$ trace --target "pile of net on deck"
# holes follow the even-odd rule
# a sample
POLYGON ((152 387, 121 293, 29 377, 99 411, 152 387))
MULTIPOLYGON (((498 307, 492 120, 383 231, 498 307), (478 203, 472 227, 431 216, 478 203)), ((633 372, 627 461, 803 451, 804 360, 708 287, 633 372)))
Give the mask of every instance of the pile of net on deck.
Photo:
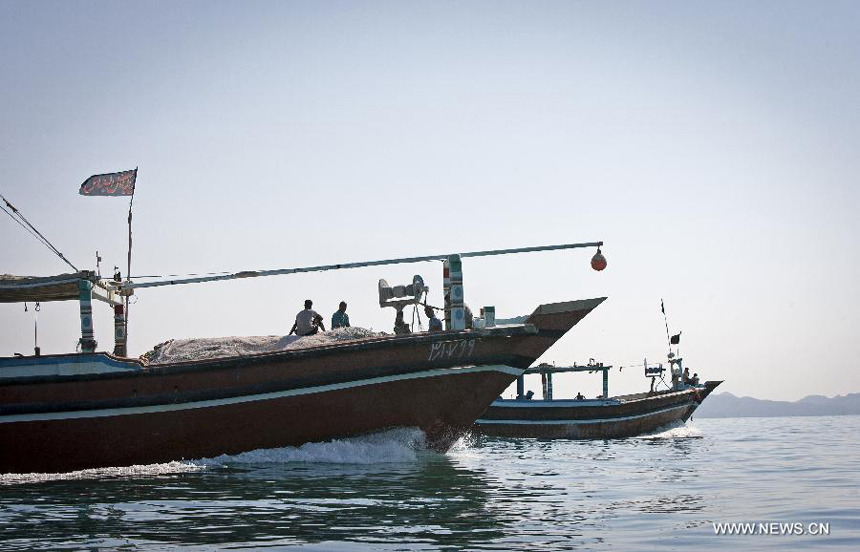
POLYGON ((139 358, 148 364, 163 364, 204 359, 239 356, 322 346, 334 343, 388 335, 383 332, 379 332, 357 327, 335 329, 310 336, 264 336, 174 339, 159 344, 139 358))

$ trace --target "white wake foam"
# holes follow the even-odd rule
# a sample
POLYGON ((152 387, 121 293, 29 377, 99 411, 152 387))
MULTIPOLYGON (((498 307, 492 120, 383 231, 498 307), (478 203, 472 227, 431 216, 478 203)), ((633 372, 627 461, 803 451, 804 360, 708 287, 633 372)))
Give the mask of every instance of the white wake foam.
POLYGON ((302 462, 324 464, 367 464, 413 462, 417 459, 417 452, 426 448, 426 440, 424 434, 419 429, 403 429, 391 430, 361 437, 334 440, 320 443, 307 443, 298 447, 288 447, 256 450, 234 455, 221 455, 217 457, 194 461, 202 466, 219 466, 235 464, 282 463, 302 462))
POLYGON ((639 439, 672 439, 699 438, 703 436, 702 431, 698 428, 690 423, 679 422, 675 425, 669 426, 659 429, 653 433, 640 436, 639 439))
POLYGON ((125 477, 147 477, 194 472, 233 464, 288 463, 300 462, 322 464, 356 464, 409 463, 416 461, 418 453, 426 449, 426 438, 421 430, 413 428, 400 428, 354 438, 340 439, 319 443, 308 443, 298 447, 289 447, 256 450, 234 455, 223 455, 213 458, 185 461, 175 461, 157 464, 91 469, 55 474, 38 473, 20 474, 0 474, 0 485, 39 483, 53 481, 94 479, 125 477))
POLYGON ((467 432, 457 439, 448 451, 451 453, 465 453, 474 450, 474 446, 478 439, 477 435, 471 432, 467 432))
POLYGON ((147 477, 199 471, 205 467, 191 462, 170 461, 166 463, 120 467, 89 469, 63 473, 0 474, 0 485, 9 484, 39 483, 53 481, 97 479, 124 477, 147 477))

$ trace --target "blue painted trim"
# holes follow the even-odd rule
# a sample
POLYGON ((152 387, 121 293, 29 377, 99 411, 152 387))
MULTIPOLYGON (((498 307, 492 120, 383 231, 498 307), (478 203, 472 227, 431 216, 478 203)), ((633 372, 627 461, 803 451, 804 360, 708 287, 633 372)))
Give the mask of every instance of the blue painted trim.
POLYGON ((63 364, 80 364, 91 362, 119 368, 134 370, 141 370, 141 365, 135 361, 123 361, 112 358, 102 353, 82 353, 80 354, 58 355, 43 356, 37 357, 33 356, 21 357, 0 357, 0 371, 5 367, 14 367, 18 368, 26 366, 50 365, 63 364))

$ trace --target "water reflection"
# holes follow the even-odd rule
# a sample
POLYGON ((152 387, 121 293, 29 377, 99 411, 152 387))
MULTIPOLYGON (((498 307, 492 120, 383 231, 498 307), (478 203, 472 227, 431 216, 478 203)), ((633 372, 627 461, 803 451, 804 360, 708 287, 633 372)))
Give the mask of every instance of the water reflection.
POLYGON ((486 505, 488 484, 484 475, 456 465, 446 456, 424 453, 415 462, 363 465, 293 463, 229 466, 194 473, 174 474, 141 479, 111 479, 96 481, 59 481, 3 488, 1 519, 3 523, 1 549, 13 549, 23 538, 48 550, 75 545, 68 537, 73 534, 88 542, 169 543, 181 542, 190 545, 269 544, 296 544, 332 541, 352 541, 358 543, 405 543, 460 547, 500 538, 503 528, 486 505))
MULTIPOLYGON (((685 548, 760 548, 763 541, 750 538, 716 539, 711 522, 791 520, 833 522, 833 538, 792 537, 792 550, 844 543, 859 535, 856 476, 860 469, 860 417, 844 417, 832 424, 847 431, 821 435, 822 419, 791 421, 804 432, 786 431, 783 420, 720 421, 702 422, 703 432, 689 427, 654 436, 606 441, 578 441, 481 438, 444 456, 416 451, 395 438, 392 442, 330 443, 319 446, 231 457, 208 462, 50 477, 0 477, 0 550, 176 547, 204 549, 232 547, 297 546, 313 550, 515 549, 519 550, 685 548)), ((770 540, 776 546, 789 541, 770 540)))
POLYGON ((454 457, 463 464, 493 474, 497 486, 487 507, 512 530, 503 539, 506 545, 515 548, 533 546, 545 549, 586 548, 600 546, 604 537, 619 526, 638 527, 645 533, 654 521, 677 515, 692 515, 708 510, 707 500, 697 489, 702 476, 700 456, 709 445, 697 434, 678 432, 641 438, 595 441, 480 438, 474 444, 481 454, 454 457))

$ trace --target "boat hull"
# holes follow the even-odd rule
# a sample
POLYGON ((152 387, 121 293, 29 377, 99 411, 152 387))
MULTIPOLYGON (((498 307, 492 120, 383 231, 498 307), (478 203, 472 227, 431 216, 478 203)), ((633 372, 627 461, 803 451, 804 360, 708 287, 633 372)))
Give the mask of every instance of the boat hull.
POLYGON ((446 450, 471 424, 485 406, 486 398, 505 388, 521 370, 500 365, 438 370, 424 370, 401 376, 351 382, 322 388, 310 388, 186 404, 162 405, 20 416, 31 421, 0 425, 0 437, 3 447, 2 469, 6 472, 38 472, 67 471, 86 468, 167 462, 173 460, 203 458, 258 449, 300 445, 304 443, 364 434, 387 428, 404 426, 423 428, 432 449, 446 450))
POLYGON ((525 437, 545 439, 600 439, 623 438, 646 434, 673 424, 686 421, 712 390, 722 382, 710 380, 701 387, 679 391, 648 394, 622 400, 533 400, 497 400, 476 420, 474 430, 482 434, 503 437, 525 437))
POLYGON ((311 348, 145 367, 140 362, 103 353, 0 360, 0 473, 64 472, 80 469, 141 464, 201 458, 350 437, 398 427, 417 427, 426 433, 429 448, 444 452, 471 427, 476 417, 541 354, 577 322, 600 303, 602 299, 540 306, 524 325, 499 328, 381 337, 311 348))

